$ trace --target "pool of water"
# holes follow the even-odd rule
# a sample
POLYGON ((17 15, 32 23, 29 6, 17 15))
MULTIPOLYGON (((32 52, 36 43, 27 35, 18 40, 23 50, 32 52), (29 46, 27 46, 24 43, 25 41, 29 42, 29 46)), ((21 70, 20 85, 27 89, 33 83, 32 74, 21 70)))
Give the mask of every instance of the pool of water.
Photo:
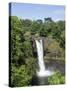
POLYGON ((54 71, 59 70, 64 76, 65 74, 65 62, 63 61, 55 60, 51 60, 47 61, 45 60, 46 69, 53 70, 54 71))

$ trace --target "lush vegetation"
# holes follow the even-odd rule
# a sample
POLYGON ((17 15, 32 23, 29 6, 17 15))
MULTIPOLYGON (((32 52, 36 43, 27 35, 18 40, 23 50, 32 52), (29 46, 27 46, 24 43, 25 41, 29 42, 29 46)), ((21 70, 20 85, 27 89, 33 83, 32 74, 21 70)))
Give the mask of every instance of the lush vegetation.
POLYGON ((53 85, 60 84, 64 84, 65 82, 65 77, 58 71, 56 71, 55 74, 54 74, 48 78, 48 84, 52 85, 55 84, 53 85))
MULTIPOLYGON (((65 51, 64 53, 65 47, 65 21, 61 21, 61 20, 57 22, 55 22, 50 18, 44 18, 44 23, 42 20, 38 20, 34 21, 27 19, 20 19, 16 16, 10 16, 9 19, 9 25, 11 34, 10 38, 11 44, 11 65, 10 69, 11 73, 11 85, 12 87, 16 86, 14 87, 21 86, 28 86, 32 85, 31 83, 32 79, 34 76, 36 72, 36 70, 37 64, 36 66, 37 59, 38 58, 34 57, 33 52, 33 48, 31 42, 31 37, 45 37, 45 39, 47 43, 45 43, 44 49, 45 53, 46 51, 45 57, 50 59, 50 58, 54 57, 52 58, 57 58, 59 60, 58 58, 60 58, 60 63, 61 61, 62 57, 64 61, 65 51), (48 53, 46 52, 50 52, 51 53, 48 53)), ((59 77, 63 79, 63 78, 59 76, 61 75, 59 75, 56 77, 56 75, 52 77, 52 79, 50 78, 49 80, 49 84, 56 84, 57 82, 53 82, 56 80, 55 77, 58 79, 59 79, 59 77)), ((60 81, 57 83, 62 83, 62 81, 60 81)))

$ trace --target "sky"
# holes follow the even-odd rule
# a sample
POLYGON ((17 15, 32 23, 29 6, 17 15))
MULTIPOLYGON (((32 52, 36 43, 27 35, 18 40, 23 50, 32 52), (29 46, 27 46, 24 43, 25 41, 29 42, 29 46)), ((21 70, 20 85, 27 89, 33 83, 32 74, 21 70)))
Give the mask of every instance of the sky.
MULTIPOLYGON (((50 17, 55 21, 61 20, 65 20, 65 6, 53 5, 40 4, 36 4, 24 3, 11 3, 11 16, 17 16, 22 19, 28 19, 35 20, 40 19, 44 20, 44 18, 50 17)), ((10 10, 10 9, 9 8, 9 10, 10 10)))

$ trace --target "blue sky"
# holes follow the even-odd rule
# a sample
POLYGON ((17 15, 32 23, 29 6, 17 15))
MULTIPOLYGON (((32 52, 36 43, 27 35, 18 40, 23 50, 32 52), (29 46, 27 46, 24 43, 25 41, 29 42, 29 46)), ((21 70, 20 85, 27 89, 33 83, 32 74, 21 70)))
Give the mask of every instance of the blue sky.
POLYGON ((51 17, 54 21, 61 20, 65 20, 65 7, 63 6, 56 5, 52 5, 38 4, 34 4, 20 3, 11 3, 11 16, 18 16, 19 18, 26 19, 36 20, 37 19, 42 19, 43 21, 44 18, 51 17))

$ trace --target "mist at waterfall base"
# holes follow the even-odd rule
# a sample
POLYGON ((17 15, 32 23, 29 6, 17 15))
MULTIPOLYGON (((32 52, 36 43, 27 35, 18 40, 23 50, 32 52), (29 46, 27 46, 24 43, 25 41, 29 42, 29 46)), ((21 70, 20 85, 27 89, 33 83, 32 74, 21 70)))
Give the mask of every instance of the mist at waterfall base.
POLYGON ((36 71, 37 76, 36 74, 37 77, 35 77, 34 83, 37 83, 37 85, 43 85, 47 84, 47 79, 49 75, 50 77, 53 73, 53 71, 49 70, 47 70, 45 64, 43 54, 43 43, 42 39, 38 40, 36 39, 35 41, 37 50, 38 60, 39 70, 36 71))

